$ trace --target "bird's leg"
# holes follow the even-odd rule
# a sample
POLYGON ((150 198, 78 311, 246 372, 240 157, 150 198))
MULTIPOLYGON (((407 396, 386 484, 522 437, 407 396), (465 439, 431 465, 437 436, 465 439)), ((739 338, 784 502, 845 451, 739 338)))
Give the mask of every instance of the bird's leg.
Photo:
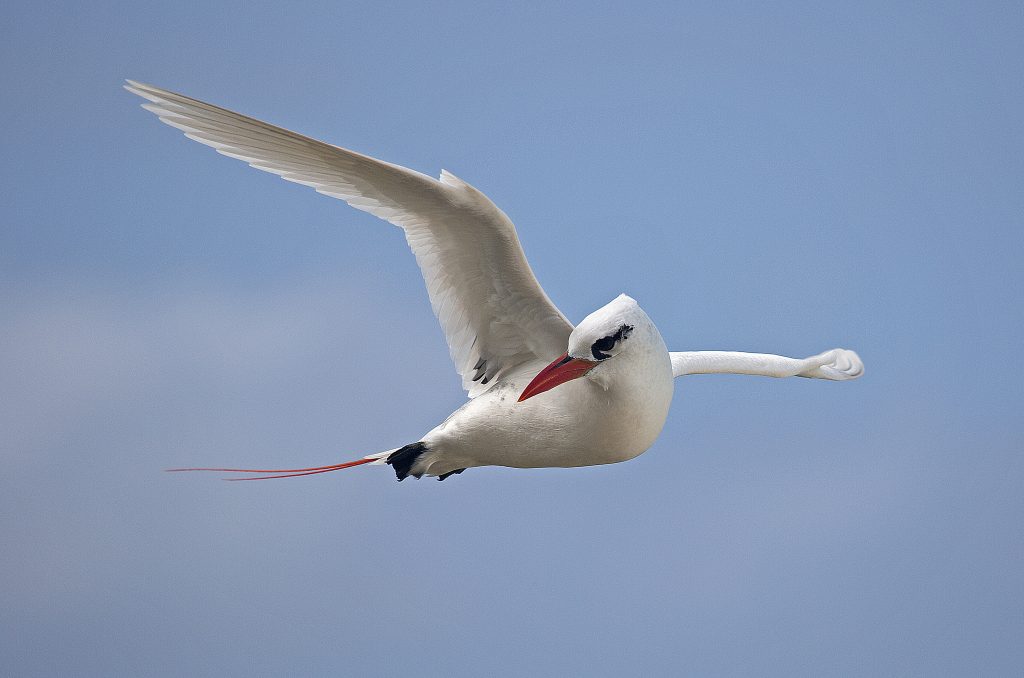
POLYGON ((395 472, 397 480, 401 481, 410 475, 418 479, 423 475, 423 471, 414 471, 414 467, 422 454, 428 449, 423 442, 417 442, 412 444, 404 446, 391 454, 386 458, 386 463, 392 466, 395 472))

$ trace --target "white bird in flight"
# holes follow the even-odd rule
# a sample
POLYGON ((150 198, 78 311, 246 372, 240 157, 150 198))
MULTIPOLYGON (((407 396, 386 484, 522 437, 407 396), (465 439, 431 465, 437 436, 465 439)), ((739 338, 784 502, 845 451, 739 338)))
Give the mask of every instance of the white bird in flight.
POLYGON ((445 333, 453 361, 470 399, 417 442, 346 463, 298 469, 189 469, 259 474, 242 480, 313 475, 364 464, 389 464, 400 481, 407 477, 435 476, 441 481, 468 468, 491 465, 521 468, 587 466, 627 461, 646 451, 661 433, 673 394, 673 379, 682 375, 724 373, 783 377, 796 376, 840 381, 858 378, 864 369, 855 351, 837 348, 803 359, 756 353, 716 351, 669 352, 655 324, 633 299, 623 294, 573 326, 544 293, 530 268, 511 220, 480 191, 444 170, 439 179, 310 138, 186 96, 129 80, 126 89, 149 101, 142 106, 190 138, 263 170, 336 198, 402 228, 423 275, 433 310, 445 333))

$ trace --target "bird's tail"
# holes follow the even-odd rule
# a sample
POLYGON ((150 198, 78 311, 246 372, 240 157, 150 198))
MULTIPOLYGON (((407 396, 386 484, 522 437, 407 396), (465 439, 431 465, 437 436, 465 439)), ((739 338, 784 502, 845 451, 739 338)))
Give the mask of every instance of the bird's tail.
POLYGON ((354 461, 316 467, 285 469, 254 469, 232 468, 181 468, 165 469, 169 472, 212 471, 216 472, 260 474, 255 476, 228 478, 223 479, 231 481, 275 479, 319 474, 367 464, 383 464, 388 462, 390 456, 403 448, 397 448, 387 451, 373 454, 354 461))

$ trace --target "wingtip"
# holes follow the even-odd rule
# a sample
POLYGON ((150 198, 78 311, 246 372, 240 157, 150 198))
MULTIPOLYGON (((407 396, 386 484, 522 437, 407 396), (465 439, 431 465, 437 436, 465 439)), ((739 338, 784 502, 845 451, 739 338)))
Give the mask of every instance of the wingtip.
POLYGON ((150 98, 146 95, 156 94, 162 91, 158 87, 145 83, 126 78, 125 83, 121 86, 127 91, 145 98, 150 98))
POLYGON ((864 375, 865 369, 863 362, 858 354, 853 350, 842 348, 836 348, 832 362, 821 367, 831 380, 842 381, 857 379, 864 375))

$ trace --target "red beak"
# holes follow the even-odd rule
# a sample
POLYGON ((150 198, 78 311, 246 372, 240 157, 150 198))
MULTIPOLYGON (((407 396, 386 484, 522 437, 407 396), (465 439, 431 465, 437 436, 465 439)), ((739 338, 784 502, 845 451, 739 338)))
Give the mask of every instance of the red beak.
POLYGON ((522 393, 517 401, 521 402, 538 394, 549 390, 563 383, 583 376, 596 366, 598 362, 584 359, 570 358, 566 352, 538 373, 522 393))

